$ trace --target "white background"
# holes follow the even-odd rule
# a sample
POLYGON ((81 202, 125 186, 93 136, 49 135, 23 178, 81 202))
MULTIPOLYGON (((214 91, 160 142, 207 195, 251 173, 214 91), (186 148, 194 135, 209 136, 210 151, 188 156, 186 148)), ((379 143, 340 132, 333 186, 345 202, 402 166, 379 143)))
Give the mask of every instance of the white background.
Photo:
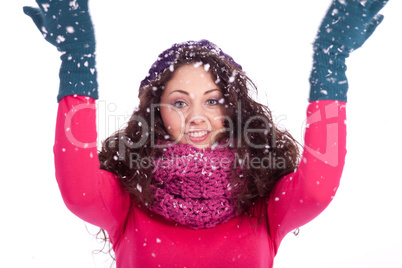
MULTIPOLYGON (((104 140, 137 105, 138 86, 159 53, 176 42, 206 38, 214 42, 241 64, 259 88, 259 100, 269 105, 278 123, 290 130, 297 140, 302 141, 302 130, 309 87, 308 79, 312 63, 312 41, 330 0, 246 1, 130 1, 126 0, 92 1, 90 5, 98 40, 98 62, 100 89, 99 112, 99 137, 104 140)), ((275 261, 275 268, 297 267, 302 268, 402 267, 402 194, 401 156, 402 38, 402 1, 391 0, 382 12, 386 17, 370 40, 360 49, 354 52, 347 61, 350 86, 348 97, 348 152, 340 189, 328 209, 312 222, 301 228, 298 238, 291 234, 284 239, 275 261)), ((100 247, 86 229, 93 233, 98 231, 74 216, 64 206, 54 177, 53 156, 52 150, 57 103, 59 52, 43 39, 32 22, 22 11, 23 5, 35 5, 33 0, 3 1, 0 21, 1 103, 0 107, 1 125, 0 233, 0 267, 109 267, 106 255, 92 255, 92 251, 100 247)))

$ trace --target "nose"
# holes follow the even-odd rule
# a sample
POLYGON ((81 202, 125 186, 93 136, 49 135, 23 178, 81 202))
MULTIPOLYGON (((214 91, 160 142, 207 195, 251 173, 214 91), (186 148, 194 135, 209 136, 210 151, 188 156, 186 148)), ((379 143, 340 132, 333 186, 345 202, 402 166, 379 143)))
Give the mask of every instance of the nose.
POLYGON ((200 114, 195 113, 190 116, 189 121, 190 125, 194 125, 194 126, 203 124, 204 123, 207 121, 206 117, 200 114))
POLYGON ((207 128, 208 126, 208 119, 206 116, 204 109, 205 109, 202 105, 198 104, 194 104, 189 111, 188 115, 187 116, 187 123, 190 127, 207 128))

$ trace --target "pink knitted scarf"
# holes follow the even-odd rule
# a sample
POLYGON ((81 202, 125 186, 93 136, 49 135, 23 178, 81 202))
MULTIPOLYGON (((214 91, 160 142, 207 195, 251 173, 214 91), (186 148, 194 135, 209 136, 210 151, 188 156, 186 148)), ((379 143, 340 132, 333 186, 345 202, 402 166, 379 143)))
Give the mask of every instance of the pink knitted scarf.
POLYGON ((210 228, 227 221, 237 215, 236 208, 232 200, 232 187, 230 181, 233 168, 234 154, 232 150, 228 148, 216 148, 200 149, 188 144, 169 145, 163 150, 162 157, 155 161, 155 167, 153 179, 158 186, 154 188, 156 191, 154 202, 150 210, 163 216, 167 219, 174 221, 193 229, 210 228))

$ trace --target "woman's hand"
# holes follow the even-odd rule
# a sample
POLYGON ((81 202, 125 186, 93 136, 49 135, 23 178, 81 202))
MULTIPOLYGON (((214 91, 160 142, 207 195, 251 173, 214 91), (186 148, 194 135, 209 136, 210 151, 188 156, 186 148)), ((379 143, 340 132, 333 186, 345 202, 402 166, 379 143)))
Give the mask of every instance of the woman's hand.
POLYGON ((24 13, 31 17, 34 22, 47 41, 59 48, 59 50, 63 51, 63 47, 73 44, 95 48, 95 39, 93 25, 88 10, 88 0, 59 1, 37 0, 39 8, 29 7, 24 7, 24 13))
POLYGON ((93 26, 88 10, 88 0, 69 0, 65 1, 57 0, 35 0, 40 8, 28 7, 24 7, 24 13, 31 17, 33 21, 46 40, 58 48, 62 53, 61 59, 62 63, 60 70, 60 87, 58 97, 59 102, 64 96, 71 95, 80 95, 87 96, 98 99, 98 92, 97 75, 95 65, 95 38, 93 26))
POLYGON ((351 51, 355 50, 362 46, 365 41, 370 37, 377 27, 383 20, 383 16, 378 13, 385 5, 389 0, 334 0, 322 22, 314 44, 318 48, 324 49, 328 52, 336 55, 340 53, 347 57, 351 51))
POLYGON ((377 13, 384 7, 388 0, 333 0, 331 5, 320 26, 314 45, 314 56, 313 69, 311 73, 310 80, 311 87, 309 101, 324 100, 336 100, 346 102, 347 100, 348 83, 346 75, 346 66, 345 61, 350 52, 359 48, 372 34, 383 19, 383 16, 377 13))

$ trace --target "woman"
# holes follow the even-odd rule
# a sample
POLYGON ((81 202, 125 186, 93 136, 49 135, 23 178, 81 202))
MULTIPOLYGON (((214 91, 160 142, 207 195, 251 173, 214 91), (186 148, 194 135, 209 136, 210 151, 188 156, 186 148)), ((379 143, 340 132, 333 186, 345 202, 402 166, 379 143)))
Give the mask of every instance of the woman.
POLYGON ((95 101, 97 94, 95 59, 95 39, 86 1, 58 2, 38 1, 40 9, 25 8, 47 40, 62 51, 60 75, 59 107, 54 150, 57 180, 65 202, 69 209, 79 217, 106 230, 113 245, 118 267, 186 267, 224 267, 229 265, 237 267, 272 267, 273 259, 284 236, 290 231, 310 221, 325 209, 333 197, 339 184, 346 152, 345 108, 347 87, 345 59, 371 35, 383 18, 377 14, 387 1, 334 1, 324 19, 315 42, 314 67, 311 76, 310 104, 308 108, 304 150, 299 162, 297 145, 289 134, 278 130, 273 123, 268 109, 249 98, 249 90, 255 88, 238 63, 209 41, 189 42, 177 44, 162 53, 151 68, 149 75, 142 81, 139 94, 140 104, 126 127, 105 141, 98 162, 96 148, 95 101))

